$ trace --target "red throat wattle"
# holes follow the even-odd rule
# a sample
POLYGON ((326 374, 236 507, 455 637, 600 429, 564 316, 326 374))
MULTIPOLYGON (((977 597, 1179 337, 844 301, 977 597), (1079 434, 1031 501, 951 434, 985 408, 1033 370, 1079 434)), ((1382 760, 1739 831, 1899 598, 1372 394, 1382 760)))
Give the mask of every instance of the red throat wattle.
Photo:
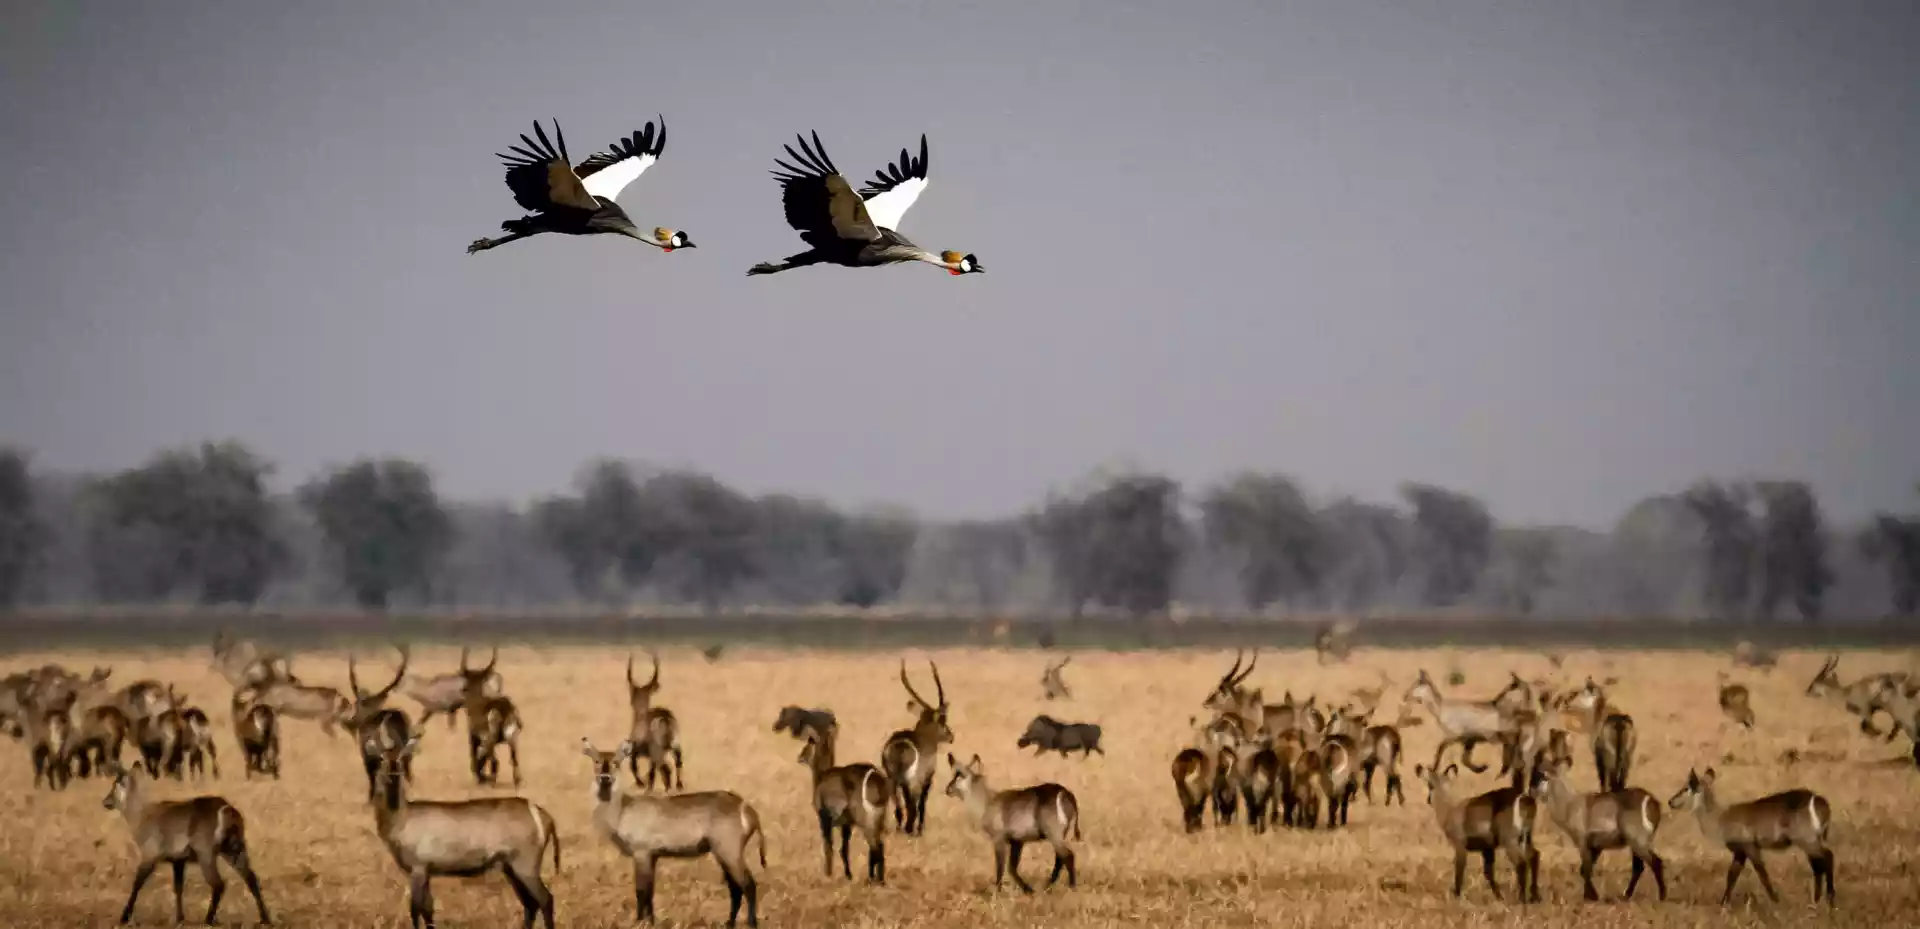
POLYGON ((958 276, 963 273, 959 270, 950 268, 949 271, 950 275, 958 276))
POLYGON ((663 247, 663 251, 669 253, 675 249, 675 246, 668 245, 663 247))

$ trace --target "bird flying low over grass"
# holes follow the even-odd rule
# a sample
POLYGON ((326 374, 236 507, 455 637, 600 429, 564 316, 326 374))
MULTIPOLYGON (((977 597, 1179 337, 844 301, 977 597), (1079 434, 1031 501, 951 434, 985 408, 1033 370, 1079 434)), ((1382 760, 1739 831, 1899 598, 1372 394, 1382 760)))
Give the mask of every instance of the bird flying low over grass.
POLYGON ((797 267, 823 263, 855 267, 869 267, 917 260, 942 267, 954 275, 984 272, 973 253, 926 251, 896 231, 901 219, 927 185, 927 141, 923 133, 917 159, 903 148, 898 163, 886 166, 856 194, 828 156, 815 131, 810 147, 805 137, 798 137, 801 152, 788 145, 784 149, 797 165, 775 159, 781 169, 772 172, 781 185, 785 219, 812 248, 782 260, 757 264, 747 272, 749 276, 775 273, 797 267))
POLYGON ((664 118, 660 117, 658 134, 652 121, 627 138, 618 139, 609 149, 593 153, 577 165, 571 165, 563 133, 555 120, 558 151, 536 120, 534 127, 537 141, 521 133, 522 146, 511 146, 514 155, 498 154, 507 167, 505 179, 517 203, 531 214, 500 224, 509 235, 494 239, 478 238, 467 248, 470 254, 546 232, 580 235, 611 234, 627 236, 666 251, 696 247, 684 232, 662 227, 643 233, 615 200, 622 191, 657 161, 665 146, 664 118))

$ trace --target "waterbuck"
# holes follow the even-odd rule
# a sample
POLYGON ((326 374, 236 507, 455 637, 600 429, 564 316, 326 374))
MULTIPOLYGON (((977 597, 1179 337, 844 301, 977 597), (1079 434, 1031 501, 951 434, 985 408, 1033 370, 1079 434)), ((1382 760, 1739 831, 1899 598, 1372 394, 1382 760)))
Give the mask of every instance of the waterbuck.
POLYGON ((505 745, 513 767, 513 782, 516 787, 523 782, 518 760, 518 739, 524 727, 516 705, 506 696, 487 697, 476 689, 469 696, 465 711, 467 717, 470 767, 477 784, 497 784, 499 768, 498 749, 505 745))
POLYGON ((857 825, 868 847, 868 880, 874 883, 885 883, 885 851, 886 811, 893 789, 887 775, 874 765, 861 762, 836 767, 835 753, 838 731, 837 725, 830 725, 824 730, 806 729, 806 739, 798 760, 809 768, 812 780, 812 800, 817 816, 823 844, 823 865, 826 876, 831 877, 834 827, 839 827, 843 870, 847 879, 851 880, 849 845, 851 832, 857 825))
POLYGON ((1046 886, 1051 887, 1065 870, 1070 888, 1077 885, 1075 854, 1068 839, 1081 839, 1078 804, 1073 792, 1055 782, 999 791, 990 788, 981 759, 976 753, 964 767, 949 752, 947 757, 954 774, 944 793, 963 801, 971 818, 993 843, 995 862, 995 888, 1001 887, 1003 876, 1009 873, 1020 890, 1030 893, 1034 890, 1018 873, 1024 843, 1044 840, 1052 846, 1055 855, 1054 868, 1046 886))
POLYGON ((803 708, 796 705, 789 705, 782 708, 772 728, 775 733, 788 732, 796 739, 805 739, 805 729, 810 728, 819 731, 825 731, 828 727, 838 724, 834 715, 830 710, 818 708, 803 708))
POLYGON ((929 663, 937 690, 937 703, 929 704, 911 686, 903 659, 900 668, 900 681, 910 697, 909 709, 919 715, 912 728, 892 732, 884 744, 881 755, 883 769, 895 789, 894 808, 896 822, 904 835, 924 834, 925 813, 932 782, 937 772, 939 745, 954 742, 954 734, 948 725, 948 704, 937 667, 929 658, 929 663))
POLYGON ((1416 764, 1415 773, 1429 788, 1429 802, 1434 809, 1437 821, 1454 852, 1452 895, 1457 899, 1462 893, 1467 856, 1471 851, 1480 853, 1488 886, 1497 900, 1501 895, 1494 873, 1495 851, 1505 851, 1516 872, 1517 892, 1522 904, 1540 901, 1538 886, 1539 856, 1533 842, 1538 805, 1523 787, 1504 786, 1469 798, 1460 795, 1453 784, 1459 765, 1449 765, 1443 773, 1416 764))
POLYGON ((1713 789, 1716 773, 1710 766, 1702 775, 1690 769, 1687 784, 1668 801, 1673 810, 1693 810, 1707 841, 1723 845, 1733 855, 1720 904, 1728 904, 1736 882, 1749 861, 1770 899, 1779 901, 1763 863, 1761 852, 1796 847, 1806 855, 1813 875, 1813 901, 1821 901, 1823 892, 1830 906, 1838 905, 1834 895, 1834 854, 1825 842, 1832 819, 1830 804, 1823 796, 1807 789, 1793 789, 1723 808, 1718 803, 1713 789))
POLYGON ((1437 766, 1446 747, 1457 744, 1463 748, 1461 762, 1476 773, 1484 773, 1486 768, 1472 762, 1473 747, 1484 742, 1499 742, 1508 727, 1507 714, 1493 701, 1476 701, 1445 698, 1439 691, 1425 670, 1421 669, 1415 682, 1404 695, 1403 702, 1424 706, 1429 710, 1442 736, 1434 751, 1434 765, 1437 766))
POLYGON ((1904 728, 1912 742, 1912 756, 1915 766, 1920 768, 1920 689, 1907 681, 1889 678, 1882 682, 1880 691, 1874 699, 1895 720, 1894 733, 1904 728))
POLYGON ((1632 716, 1614 710, 1601 687, 1588 677, 1583 686, 1565 705, 1580 715, 1582 723, 1590 734, 1598 783, 1605 791, 1621 791, 1626 789, 1637 744, 1637 732, 1632 716))
POLYGON ((278 718, 271 708, 248 699, 250 692, 241 690, 234 693, 230 710, 235 737, 243 752, 243 775, 249 779, 255 774, 270 775, 278 781, 280 773, 280 754, 278 718))
POLYGON ((462 647, 458 671, 432 677, 413 676, 406 680, 402 692, 419 704, 422 712, 420 723, 423 727, 437 714, 446 717, 448 730, 453 729, 470 693, 476 690, 484 697, 496 697, 504 694, 503 678, 496 670, 498 655, 497 647, 492 650, 488 664, 478 669, 469 668, 469 648, 462 647))
POLYGON ((1045 669, 1041 680, 1044 699, 1051 701, 1057 699, 1071 699, 1071 694, 1062 674, 1063 669, 1071 661, 1071 655, 1063 657, 1057 664, 1048 664, 1045 669))
POLYGON ((110 776, 110 766, 120 764, 123 750, 132 730, 132 724, 119 708, 107 704, 84 709, 75 719, 77 730, 73 754, 81 776, 89 776, 97 772, 99 776, 110 776))
POLYGON ((115 781, 103 801, 104 809, 121 811, 130 829, 139 858, 128 898, 119 921, 129 923, 142 888, 161 861, 172 865, 177 923, 185 921, 182 893, 187 862, 197 863, 211 891, 205 923, 214 926, 225 887, 217 862, 223 858, 238 873, 255 901, 262 925, 272 922, 256 876, 251 867, 245 837, 245 820, 237 808, 218 796, 203 796, 177 801, 149 801, 136 775, 139 763, 130 771, 114 763, 110 769, 115 781))
POLYGON ((761 869, 766 869, 765 838, 756 809, 732 791, 686 793, 668 797, 624 795, 615 785, 619 768, 636 749, 630 740, 622 742, 614 752, 600 752, 583 736, 582 751, 594 766, 595 828, 634 863, 637 919, 651 922, 655 917, 653 901, 657 861, 662 858, 692 858, 711 853, 720 867, 730 895, 729 927, 735 926, 743 896, 747 905, 749 927, 757 925, 757 883, 746 856, 746 845, 757 837, 761 869))
POLYGON ((1094 752, 1106 754, 1099 744, 1102 733, 1100 725, 1085 723, 1064 723, 1044 714, 1033 719, 1017 742, 1017 748, 1024 748, 1031 745, 1036 747, 1035 755, 1050 751, 1057 751, 1064 757, 1074 750, 1081 750, 1084 758, 1094 752))
MULTIPOLYGON (((414 730, 404 711, 387 706, 387 701, 404 679, 410 658, 409 648, 400 647, 401 660, 392 680, 380 690, 371 693, 361 688, 357 675, 357 657, 350 652, 348 661, 349 681, 354 701, 352 710, 342 724, 356 739, 368 785, 368 800, 376 798, 379 766, 386 753, 404 744, 414 730)), ((412 756, 409 752, 402 759, 403 777, 412 780, 411 764, 412 756)))
MULTIPOLYGON (((1870 675, 1843 686, 1837 674, 1839 655, 1830 655, 1804 692, 1811 697, 1825 697, 1835 699, 1860 720, 1860 731, 1871 736, 1881 735, 1872 723, 1876 713, 1888 711, 1883 696, 1890 685, 1908 684, 1909 675, 1904 672, 1886 672, 1870 675)), ((1889 741, 1906 728, 1906 721, 1895 716, 1892 728, 1885 733, 1885 739, 1889 741)))
POLYGON ((1200 831, 1204 826, 1204 816, 1207 804, 1213 793, 1216 758, 1198 747, 1182 749, 1174 758, 1170 769, 1181 808, 1185 831, 1190 833, 1200 831))
POLYGON ((336 736, 336 724, 350 717, 352 709, 351 701, 335 688, 308 684, 277 678, 260 684, 239 688, 247 692, 249 702, 257 702, 273 710, 279 718, 303 720, 317 722, 330 739, 336 736))
POLYGON ((1631 899, 1645 870, 1651 869, 1661 901, 1666 899, 1663 861, 1652 846, 1662 818, 1659 802, 1647 791, 1636 788, 1582 792, 1573 786, 1569 773, 1573 763, 1569 760, 1534 768, 1532 792, 1537 801, 1544 804, 1553 822, 1565 833, 1579 853, 1584 900, 1593 901, 1600 899, 1592 878, 1600 853, 1627 846, 1632 853, 1632 871, 1623 899, 1631 899))
POLYGON ((414 801, 405 796, 406 758, 417 750, 421 731, 416 729, 403 744, 382 754, 379 772, 381 791, 375 806, 375 829, 395 862, 410 878, 410 914, 414 925, 434 926, 433 903, 430 881, 433 876, 474 877, 499 867, 523 907, 523 929, 531 929, 538 915, 548 929, 554 926, 554 900, 539 870, 549 844, 556 872, 560 866, 560 843, 551 814, 541 806, 521 797, 492 797, 458 801, 414 801))
POLYGON ((1731 683, 1725 671, 1717 672, 1718 682, 1718 705, 1725 718, 1740 725, 1749 730, 1753 730, 1755 723, 1755 715, 1750 704, 1750 692, 1744 684, 1731 683))
POLYGON ((629 758, 630 771, 636 786, 640 786, 638 760, 643 754, 649 762, 646 789, 652 791, 658 775, 664 772, 666 790, 673 790, 677 785, 684 788, 684 767, 677 718, 670 709, 652 706, 652 699, 660 688, 660 667, 657 653, 651 652, 652 674, 647 684, 638 684, 633 677, 633 658, 630 653, 626 672, 631 714, 629 739, 637 749, 629 758), (670 753, 673 760, 669 767, 666 760, 670 753))
POLYGON ((204 711, 197 707, 188 707, 179 711, 182 738, 180 744, 180 751, 190 773, 198 779, 204 779, 210 766, 212 778, 219 779, 217 753, 212 724, 204 711))
POLYGON ((75 728, 66 710, 57 708, 44 710, 31 709, 27 711, 24 737, 29 746, 34 770, 33 786, 37 788, 43 779, 51 790, 64 790, 72 778, 72 757, 75 728))
POLYGON ((1323 739, 1318 749, 1321 765, 1317 775, 1318 786, 1327 803, 1327 826, 1330 830, 1336 825, 1347 825, 1351 798, 1358 790, 1360 753, 1354 740, 1344 735, 1332 735, 1323 739))
POLYGON ((156 779, 164 774, 178 780, 183 778, 182 764, 187 736, 185 723, 177 711, 167 710, 155 716, 140 719, 135 725, 135 740, 147 772, 156 779))

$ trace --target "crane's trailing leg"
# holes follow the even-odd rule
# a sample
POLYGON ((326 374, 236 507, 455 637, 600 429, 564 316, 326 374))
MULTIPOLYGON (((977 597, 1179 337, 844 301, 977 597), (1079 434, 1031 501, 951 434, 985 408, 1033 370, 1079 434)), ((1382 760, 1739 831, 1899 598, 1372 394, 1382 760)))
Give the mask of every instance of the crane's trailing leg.
POLYGON ((790 269, 820 263, 824 259, 816 252, 810 251, 794 255, 777 262, 763 262, 755 265, 747 271, 748 276, 771 274, 790 269))
POLYGON ((471 243, 467 250, 469 254, 492 248, 534 235, 541 231, 535 228, 529 218, 502 222, 502 229, 510 234, 494 239, 480 238, 471 243))

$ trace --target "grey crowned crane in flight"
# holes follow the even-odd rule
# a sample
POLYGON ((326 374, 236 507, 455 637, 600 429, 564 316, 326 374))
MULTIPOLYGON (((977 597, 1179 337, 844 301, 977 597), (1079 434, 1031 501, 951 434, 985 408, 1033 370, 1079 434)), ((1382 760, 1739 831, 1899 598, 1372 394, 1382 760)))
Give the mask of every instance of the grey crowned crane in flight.
POLYGON ((917 159, 903 149, 898 162, 882 169, 857 194, 832 162, 815 132, 810 147, 805 137, 798 137, 801 152, 786 144, 785 150, 797 165, 775 159, 782 170, 772 172, 781 185, 785 218, 811 249, 776 262, 763 262, 749 269, 748 275, 771 274, 797 267, 823 263, 862 268, 917 260, 939 266, 956 275, 984 272, 976 256, 955 251, 929 252, 896 231, 901 219, 927 185, 927 141, 923 133, 917 159))
POLYGON ((571 165, 563 133, 555 120, 558 151, 536 120, 534 127, 537 141, 521 133, 522 146, 511 146, 514 155, 498 154, 507 167, 504 177, 518 205, 531 212, 526 216, 500 224, 508 234, 496 239, 478 238, 467 248, 470 254, 538 234, 551 232, 573 235, 613 234, 626 236, 669 252, 679 248, 696 248, 684 232, 661 227, 648 233, 640 231, 616 201, 620 193, 658 160, 666 142, 663 116, 657 132, 652 121, 629 137, 616 140, 609 149, 593 153, 577 165, 571 165))

